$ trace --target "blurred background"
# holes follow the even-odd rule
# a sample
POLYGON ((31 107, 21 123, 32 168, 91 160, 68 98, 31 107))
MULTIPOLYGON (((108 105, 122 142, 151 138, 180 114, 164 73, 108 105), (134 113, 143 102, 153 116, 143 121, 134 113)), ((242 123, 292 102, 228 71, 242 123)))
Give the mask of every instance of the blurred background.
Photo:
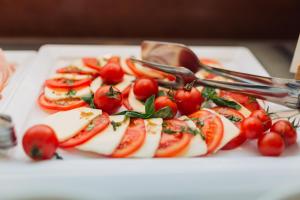
MULTIPOLYGON (((152 39, 181 42, 191 45, 222 45, 245 46, 249 48, 267 68, 271 65, 289 66, 300 30, 300 0, 163 0, 52 0, 0 0, 0 47, 7 49, 37 49, 45 43, 108 44, 138 44, 144 39, 152 39)), ((287 68, 280 68, 274 72, 268 70, 273 75, 282 75, 287 68)))

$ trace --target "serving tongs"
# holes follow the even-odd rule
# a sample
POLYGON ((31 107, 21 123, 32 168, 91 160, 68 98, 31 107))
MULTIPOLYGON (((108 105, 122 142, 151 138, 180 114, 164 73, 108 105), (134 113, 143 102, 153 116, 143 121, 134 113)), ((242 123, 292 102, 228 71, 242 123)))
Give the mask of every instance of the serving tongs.
POLYGON ((218 68, 201 63, 201 62, 194 52, 188 47, 182 44, 152 41, 143 41, 141 45, 142 55, 142 59, 131 58, 133 62, 137 62, 147 67, 174 75, 177 79, 172 82, 170 81, 158 80, 161 86, 169 88, 179 88, 190 82, 194 82, 195 86, 208 86, 236 92, 252 96, 260 99, 265 100, 286 106, 295 109, 300 109, 300 100, 299 96, 300 92, 300 81, 289 79, 259 76, 225 69, 218 68), (205 70, 210 73, 229 79, 233 80, 234 82, 221 81, 204 79, 196 77, 195 73, 201 69, 205 70))

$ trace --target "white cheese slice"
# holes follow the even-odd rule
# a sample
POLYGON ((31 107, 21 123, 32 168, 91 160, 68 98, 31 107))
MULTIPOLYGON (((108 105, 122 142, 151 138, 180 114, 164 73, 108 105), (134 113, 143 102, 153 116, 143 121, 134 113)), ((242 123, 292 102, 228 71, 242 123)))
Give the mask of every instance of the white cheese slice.
POLYGON ((240 134, 240 131, 230 120, 223 116, 219 114, 212 110, 208 109, 203 109, 215 114, 216 115, 220 118, 223 124, 223 137, 220 144, 216 149, 214 152, 214 153, 221 149, 222 148, 229 142, 240 134))
POLYGON ((91 122, 93 119, 102 114, 102 110, 94 109, 83 107, 80 108, 74 109, 73 110, 65 111, 58 112, 47 117, 47 118, 41 123, 49 126, 54 130, 59 141, 60 142, 64 141, 74 136, 91 122))
POLYGON ((74 92, 75 93, 68 91, 57 90, 47 87, 44 88, 44 94, 46 98, 46 99, 51 100, 59 100, 71 98, 79 98, 90 95, 91 93, 90 86, 89 88, 88 86, 74 92))
POLYGON ((146 132, 146 137, 144 143, 141 148, 134 153, 131 157, 142 158, 149 158, 153 157, 159 145, 160 140, 161 136, 162 126, 163 120, 160 118, 151 118, 153 119, 148 119, 144 120, 145 124, 146 132))
POLYGON ((90 88, 93 93, 95 93, 98 89, 99 88, 100 88, 103 82, 101 77, 100 76, 98 77, 92 81, 91 85, 90 83, 90 88))
POLYGON ((135 78, 134 76, 128 75, 125 74, 123 78, 123 81, 113 86, 116 88, 120 91, 122 92, 127 87, 132 83, 135 78))
POLYGON ((62 78, 70 80, 81 80, 89 78, 92 78, 92 76, 88 75, 75 74, 73 73, 74 74, 70 73, 57 73, 50 78, 52 79, 60 79, 62 78))
MULTIPOLYGON (((183 154, 179 156, 186 157, 192 157, 204 155, 207 153, 207 146, 205 140, 200 136, 202 135, 198 134, 194 136, 193 137, 189 145, 183 154)), ((190 128, 194 130, 199 130, 193 121, 186 116, 182 116, 178 119, 185 121, 189 127, 190 128)))
POLYGON ((126 62, 126 59, 123 59, 121 58, 120 64, 122 68, 125 73, 130 75, 134 75, 133 71, 129 68, 126 62))
POLYGON ((137 63, 134 63, 137 69, 145 74, 146 74, 151 77, 162 79, 164 79, 164 76, 160 73, 150 68, 146 67, 143 66, 137 63))
POLYGON ((238 111, 245 117, 247 118, 248 117, 251 115, 251 111, 249 110, 241 104, 235 101, 235 102, 241 106, 241 107, 238 111))
POLYGON ((128 100, 129 104, 132 108, 135 111, 143 113, 145 112, 145 107, 143 103, 137 99, 136 98, 133 91, 133 89, 132 87, 129 93, 128 100))
POLYGON ((80 145, 76 147, 77 149, 85 151, 97 153, 103 155, 111 155, 115 150, 118 146, 122 140, 123 137, 129 124, 130 120, 124 117, 126 116, 123 115, 117 115, 113 116, 110 116, 110 121, 119 122, 123 123, 115 129, 117 130, 114 130, 112 125, 111 124, 104 130, 83 144, 80 145))
POLYGON ((93 74, 98 73, 98 71, 89 67, 85 66, 82 61, 82 59, 78 59, 74 60, 71 64, 73 66, 75 66, 82 71, 87 73, 91 73, 93 74))

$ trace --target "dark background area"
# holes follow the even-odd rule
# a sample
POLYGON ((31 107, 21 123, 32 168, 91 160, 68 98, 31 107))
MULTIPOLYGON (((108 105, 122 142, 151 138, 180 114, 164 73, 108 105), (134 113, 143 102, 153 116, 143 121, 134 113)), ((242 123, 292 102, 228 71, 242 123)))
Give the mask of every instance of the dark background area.
POLYGON ((300 0, 181 0, 81 0, 0 0, 0 37, 48 37, 52 38, 65 37, 90 37, 129 38, 144 38, 148 37, 165 38, 211 38, 216 39, 220 38, 235 39, 296 39, 300 31, 300 0))

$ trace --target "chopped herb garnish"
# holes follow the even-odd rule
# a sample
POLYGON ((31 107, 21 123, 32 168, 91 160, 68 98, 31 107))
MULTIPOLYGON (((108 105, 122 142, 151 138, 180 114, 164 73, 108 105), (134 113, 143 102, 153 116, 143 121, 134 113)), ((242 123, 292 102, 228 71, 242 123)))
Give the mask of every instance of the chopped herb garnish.
POLYGON ((77 91, 72 89, 68 91, 66 95, 69 96, 75 96, 77 92, 75 92, 77 91))
POLYGON ((118 127, 122 125, 122 122, 119 122, 111 121, 111 125, 113 126, 113 130, 116 131, 118 127))
POLYGON ((64 84, 65 83, 68 85, 73 85, 75 81, 73 80, 68 79, 64 80, 64 84))
POLYGON ((176 134, 180 132, 176 131, 175 131, 168 128, 166 128, 162 130, 163 133, 170 134, 176 134))
POLYGON ((224 116, 230 120, 230 121, 235 122, 240 122, 242 119, 238 117, 231 115, 226 115, 224 116))
POLYGON ((86 129, 86 131, 91 131, 95 126, 95 125, 91 123, 91 124, 88 125, 86 129))
POLYGON ((232 101, 219 97, 218 96, 214 88, 209 87, 205 87, 202 93, 202 95, 207 101, 211 101, 220 106, 224 106, 236 109, 237 110, 238 110, 242 107, 240 105, 233 101, 232 101))

